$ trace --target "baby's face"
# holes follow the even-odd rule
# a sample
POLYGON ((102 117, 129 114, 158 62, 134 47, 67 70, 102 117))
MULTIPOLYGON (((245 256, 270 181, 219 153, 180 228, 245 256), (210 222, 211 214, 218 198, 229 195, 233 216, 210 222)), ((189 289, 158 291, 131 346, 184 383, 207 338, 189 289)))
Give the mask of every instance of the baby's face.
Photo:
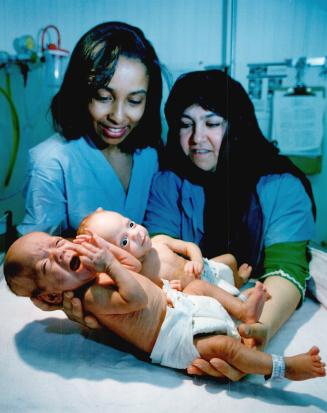
POLYGON ((19 252, 25 265, 34 270, 37 276, 37 280, 38 286, 46 292, 62 292, 76 289, 83 285, 95 277, 95 273, 92 273, 83 266, 76 251, 76 246, 71 242, 60 237, 50 235, 43 233, 32 233, 22 237, 19 252))
POLYGON ((110 211, 102 211, 95 214, 88 223, 88 228, 113 244, 126 250, 135 257, 139 259, 149 252, 152 246, 152 243, 146 228, 141 225, 139 225, 118 213, 110 211))

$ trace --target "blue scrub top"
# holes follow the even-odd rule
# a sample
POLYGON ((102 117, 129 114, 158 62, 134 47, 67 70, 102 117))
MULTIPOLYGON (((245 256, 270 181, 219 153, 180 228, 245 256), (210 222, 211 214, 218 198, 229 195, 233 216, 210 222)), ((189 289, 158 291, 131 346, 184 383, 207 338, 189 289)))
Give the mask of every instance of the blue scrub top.
POLYGON ((25 191, 25 214, 22 223, 16 228, 21 235, 33 231, 43 231, 53 234, 59 234, 67 230, 76 230, 84 217, 99 207, 118 212, 137 222, 142 222, 144 217, 151 183, 153 176, 158 170, 158 159, 156 150, 152 148, 140 149, 133 154, 133 164, 130 182, 127 195, 121 182, 113 169, 101 152, 89 138, 81 137, 76 140, 67 140, 59 134, 56 134, 30 150, 30 160, 27 185, 25 191))
MULTIPOLYGON (((203 221, 205 198, 203 188, 180 178, 172 172, 166 171, 157 173, 153 180, 144 224, 151 234, 166 234, 170 236, 199 244, 203 236, 204 228, 203 221)), ((314 221, 311 206, 311 202, 300 180, 292 175, 287 173, 262 176, 257 185, 257 191, 263 214, 263 244, 265 248, 274 244, 310 240, 314 231, 314 221)))
MULTIPOLYGON (((287 279, 298 289, 301 295, 301 303, 304 298, 306 286, 306 282, 310 277, 306 253, 306 242, 312 238, 314 231, 314 222, 311 201, 299 179, 289 173, 263 176, 259 181, 256 188, 263 215, 263 223, 262 244, 265 251, 264 272, 258 279, 262 279, 272 276, 279 276, 287 279)), ((205 196, 203 188, 181 179, 172 172, 166 171, 157 173, 153 179, 145 221, 145 225, 151 234, 165 234, 188 241, 194 242, 199 245, 203 236, 204 228, 203 221, 205 200, 205 196)))

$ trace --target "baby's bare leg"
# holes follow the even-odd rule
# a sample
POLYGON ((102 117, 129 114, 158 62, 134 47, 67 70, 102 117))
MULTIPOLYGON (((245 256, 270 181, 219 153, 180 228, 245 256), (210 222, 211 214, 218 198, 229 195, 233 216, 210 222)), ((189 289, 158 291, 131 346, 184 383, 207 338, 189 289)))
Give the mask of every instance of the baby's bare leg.
POLYGON ((223 254, 210 259, 217 262, 225 263, 224 264, 230 267, 233 271, 234 273, 234 270, 237 270, 237 262, 235 257, 234 256, 234 255, 227 253, 229 254, 223 254))
MULTIPOLYGON (((227 336, 215 335, 217 336, 195 338, 194 342, 202 358, 209 360, 214 357, 221 358, 240 371, 247 374, 271 375, 272 371, 272 358, 269 354, 247 347, 239 341, 233 338, 227 336)), ((303 380, 318 377, 325 376, 325 364, 321 362, 319 355, 319 348, 313 347, 309 352, 295 356, 285 358, 286 369, 285 376, 291 380, 303 380)))
POLYGON ((260 316, 266 299, 262 283, 258 282, 254 288, 253 292, 249 296, 246 302, 244 302, 222 289, 218 287, 201 280, 193 280, 182 292, 193 295, 202 295, 211 297, 220 302, 230 315, 246 323, 253 323, 257 322, 260 316))

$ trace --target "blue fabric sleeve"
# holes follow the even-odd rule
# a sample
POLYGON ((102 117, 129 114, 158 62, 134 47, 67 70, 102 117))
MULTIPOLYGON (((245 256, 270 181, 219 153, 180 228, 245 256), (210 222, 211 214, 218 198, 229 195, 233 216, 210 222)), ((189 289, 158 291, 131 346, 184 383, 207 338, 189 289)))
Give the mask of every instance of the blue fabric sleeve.
POLYGON ((264 274, 258 279, 263 280, 271 276, 279 276, 288 280, 298 289, 301 295, 301 299, 300 306, 305 298, 306 284, 310 278, 309 269, 309 265, 307 257, 307 244, 306 240, 301 242, 294 242, 274 244, 265 249, 264 268, 264 274))
POLYGON ((150 147, 136 151, 133 155, 133 166, 127 193, 112 166, 90 139, 82 137, 75 140, 68 141, 57 133, 30 150, 30 163, 27 186, 25 193, 25 215, 22 223, 17 228, 19 233, 23 234, 33 231, 43 231, 53 234, 61 234, 65 231, 72 232, 77 229, 82 219, 87 215, 100 207, 118 212, 137 222, 142 222, 146 209, 150 187, 153 176, 158 171, 158 158, 156 150, 150 147))
POLYGON ((18 232, 22 235, 32 231, 43 231, 52 234, 59 234, 67 229, 66 199, 64 192, 64 180, 63 171, 61 166, 57 159, 47 157, 46 161, 39 156, 39 153, 32 150, 30 156, 30 160, 27 185, 25 191, 25 215, 22 223, 17 228, 18 232))
POLYGON ((151 187, 144 223, 145 226, 151 235, 160 234, 165 234, 177 238, 181 238, 181 214, 179 204, 180 206, 180 181, 177 176, 169 172, 159 172, 154 176, 151 187))
POLYGON ((264 217, 264 230, 263 235, 265 248, 278 243, 303 241, 307 241, 311 239, 314 233, 314 220, 312 210, 311 202, 300 180, 292 175, 288 174, 270 175, 262 178, 258 184, 257 189, 264 217))

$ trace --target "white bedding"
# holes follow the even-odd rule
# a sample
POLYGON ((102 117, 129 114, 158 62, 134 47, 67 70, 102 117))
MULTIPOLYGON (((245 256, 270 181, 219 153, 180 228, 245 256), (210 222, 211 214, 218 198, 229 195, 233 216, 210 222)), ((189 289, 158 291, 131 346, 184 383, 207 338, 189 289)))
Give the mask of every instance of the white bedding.
MULTIPOLYGON (((131 355, 96 340, 97 336, 89 337, 83 335, 79 326, 65 318, 62 312, 41 312, 26 299, 16 297, 6 288, 5 281, 1 277, 0 284, 1 321, 0 350, 0 413, 30 412, 55 413, 113 412, 117 413, 230 412, 234 413, 327 412, 327 378, 322 378, 301 382, 285 382, 273 385, 264 382, 262 377, 249 376, 238 383, 222 383, 206 378, 191 378, 179 371, 149 364, 131 355)), ((288 355, 306 351, 314 344, 319 345, 323 359, 327 361, 327 309, 308 298, 301 309, 297 311, 272 341, 267 351, 288 355)))

